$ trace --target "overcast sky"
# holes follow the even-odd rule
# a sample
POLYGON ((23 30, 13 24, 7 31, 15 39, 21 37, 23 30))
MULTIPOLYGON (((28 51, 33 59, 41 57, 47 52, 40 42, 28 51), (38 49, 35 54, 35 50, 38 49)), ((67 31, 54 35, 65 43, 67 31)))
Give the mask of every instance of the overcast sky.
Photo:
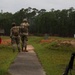
POLYGON ((41 9, 45 9, 49 11, 50 9, 54 8, 55 10, 59 9, 60 10, 65 9, 69 9, 70 7, 74 7, 75 9, 75 0, 0 0, 0 10, 3 10, 3 12, 10 12, 14 13, 18 11, 23 8, 29 8, 27 7, 36 8, 40 10, 41 9))

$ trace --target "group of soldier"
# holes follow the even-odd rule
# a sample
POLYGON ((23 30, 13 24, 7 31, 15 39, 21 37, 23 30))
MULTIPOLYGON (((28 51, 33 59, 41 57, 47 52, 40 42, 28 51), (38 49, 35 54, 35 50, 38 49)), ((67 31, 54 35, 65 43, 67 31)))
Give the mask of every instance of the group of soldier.
POLYGON ((27 50, 27 46, 28 36, 28 32, 29 24, 27 20, 28 19, 23 19, 23 22, 19 25, 21 26, 17 26, 15 22, 13 23, 12 24, 12 28, 10 30, 10 34, 11 42, 13 50, 14 53, 16 49, 16 46, 17 44, 18 52, 22 51, 29 52, 27 50))

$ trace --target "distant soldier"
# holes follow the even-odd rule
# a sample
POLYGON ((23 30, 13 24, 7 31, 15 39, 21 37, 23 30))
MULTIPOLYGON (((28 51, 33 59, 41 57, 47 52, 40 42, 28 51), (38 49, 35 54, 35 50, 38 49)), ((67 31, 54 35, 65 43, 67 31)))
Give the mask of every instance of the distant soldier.
POLYGON ((15 26, 17 25, 14 23, 12 23, 12 28, 10 29, 10 33, 11 43, 13 47, 13 52, 15 52, 16 46, 17 43, 18 50, 20 53, 20 39, 19 30, 19 26, 15 26))
POLYGON ((27 47, 28 35, 28 30, 29 24, 27 20, 28 19, 23 19, 23 21, 20 26, 20 33, 22 44, 22 52, 24 47, 25 49, 26 50, 23 51, 28 52, 27 49, 26 51, 27 47))

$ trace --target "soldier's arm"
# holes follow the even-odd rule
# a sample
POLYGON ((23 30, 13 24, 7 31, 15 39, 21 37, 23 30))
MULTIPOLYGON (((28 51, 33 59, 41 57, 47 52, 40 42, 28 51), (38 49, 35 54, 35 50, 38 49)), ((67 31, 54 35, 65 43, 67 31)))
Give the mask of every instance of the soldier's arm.
POLYGON ((29 30, 29 26, 30 26, 28 22, 27 25, 29 30))
POLYGON ((19 34, 21 34, 21 26, 19 26, 19 34))
POLYGON ((12 36, 12 27, 10 30, 10 39, 12 36))

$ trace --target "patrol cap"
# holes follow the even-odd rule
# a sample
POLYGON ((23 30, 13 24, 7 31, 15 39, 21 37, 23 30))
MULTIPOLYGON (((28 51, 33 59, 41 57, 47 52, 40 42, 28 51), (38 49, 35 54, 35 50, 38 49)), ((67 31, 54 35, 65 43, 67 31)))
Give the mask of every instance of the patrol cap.
POLYGON ((23 22, 27 22, 27 19, 23 19, 23 22))
POLYGON ((17 24, 14 22, 13 21, 12 26, 15 26, 17 24))

